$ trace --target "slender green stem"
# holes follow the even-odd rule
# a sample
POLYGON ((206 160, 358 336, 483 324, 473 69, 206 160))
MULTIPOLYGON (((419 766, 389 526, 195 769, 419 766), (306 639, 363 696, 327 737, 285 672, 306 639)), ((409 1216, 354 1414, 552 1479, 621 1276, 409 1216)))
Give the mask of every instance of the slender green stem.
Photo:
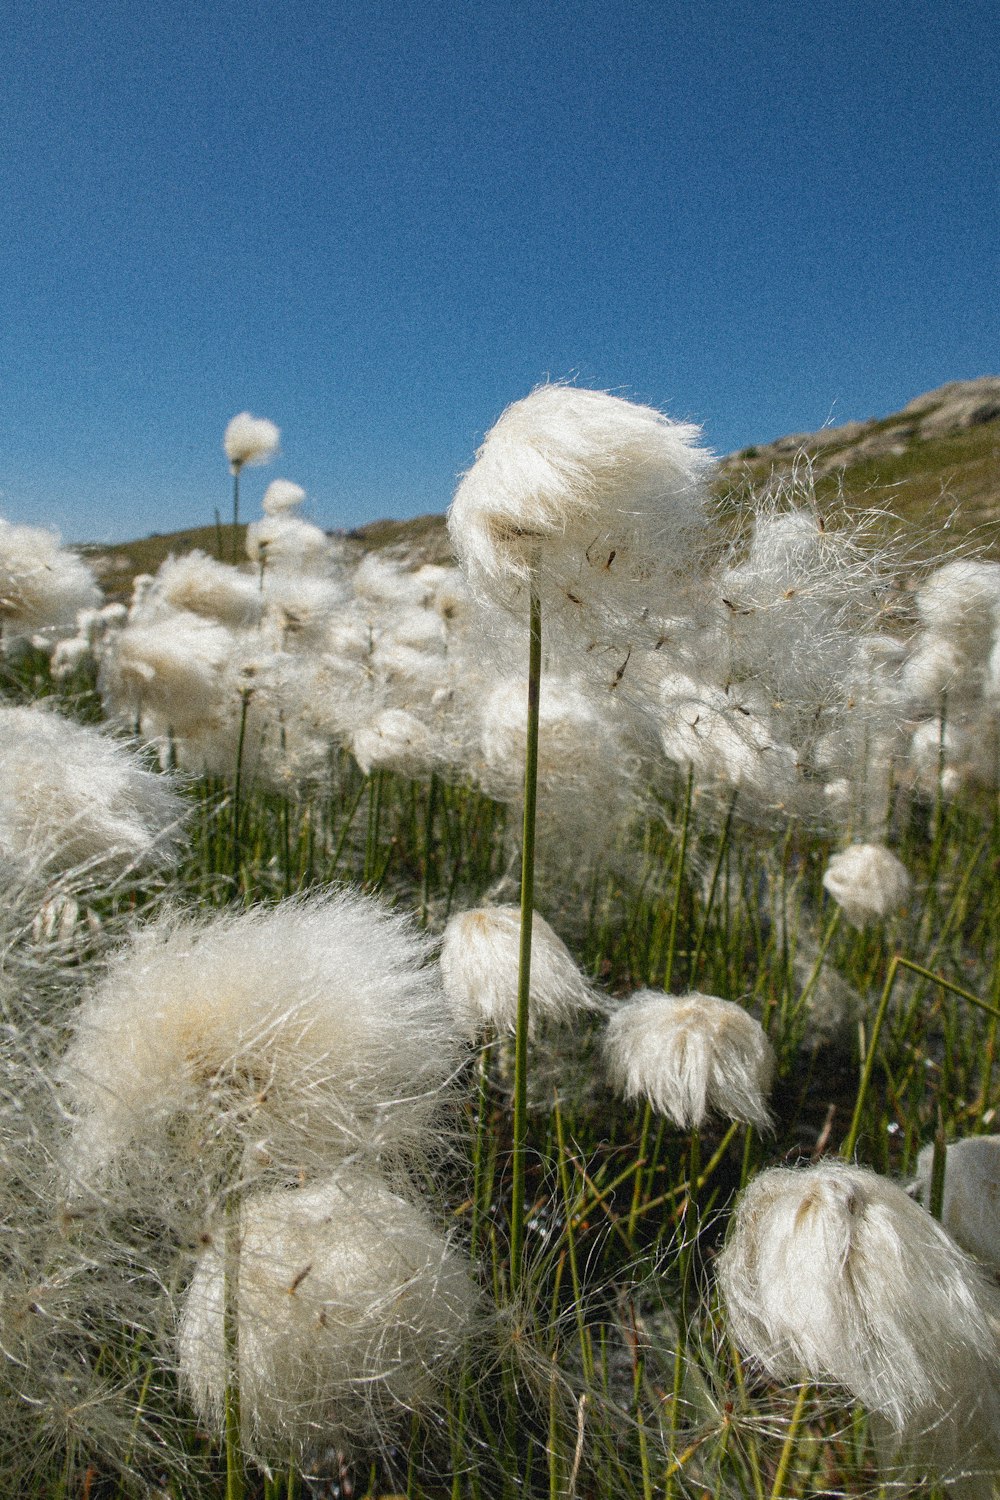
POLYGON ((242 775, 249 701, 253 690, 248 688, 241 692, 241 708, 232 805, 232 871, 234 886, 238 889, 240 877, 241 849, 242 775))
POLYGON ((541 605, 536 565, 532 572, 530 591, 530 627, 527 728, 525 762, 521 878, 520 931, 517 1014, 515 1038, 514 1110, 512 1153, 511 1257, 510 1283, 513 1291, 521 1285, 524 1230, 525 1165, 527 1138, 527 1071, 531 946, 534 891, 535 832, 537 797, 538 742, 542 641, 541 605))
POLYGON ((885 983, 868 1040, 851 1126, 841 1149, 842 1156, 846 1159, 853 1157, 859 1135, 864 1104, 873 1072, 878 1042, 901 961, 897 953, 890 962, 885 983))
POLYGON ((668 938, 668 947, 664 971, 663 990, 668 993, 672 982, 684 876, 688 846, 693 789, 693 764, 689 769, 686 785, 682 827, 668 938))
POLYGON ((235 564, 238 560, 238 540, 240 465, 234 468, 233 479, 233 528, 230 547, 231 561, 235 564))
POLYGON ((781 1495, 793 1454, 809 1390, 808 1382, 803 1381, 799 1389, 796 1403, 781 1452, 772 1487, 770 1500, 778 1500, 781 1495))

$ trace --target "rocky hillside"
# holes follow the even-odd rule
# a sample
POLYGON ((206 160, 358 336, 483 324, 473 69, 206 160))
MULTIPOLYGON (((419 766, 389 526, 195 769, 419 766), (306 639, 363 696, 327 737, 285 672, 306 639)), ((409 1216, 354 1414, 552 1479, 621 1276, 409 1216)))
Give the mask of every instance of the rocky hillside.
POLYGON ((841 494, 847 505, 877 507, 898 516, 916 534, 948 528, 954 541, 965 540, 993 552, 1000 551, 1000 377, 986 376, 974 380, 953 382, 922 395, 888 417, 824 428, 817 432, 785 436, 769 444, 749 447, 725 458, 720 467, 726 488, 746 482, 759 485, 790 474, 797 463, 810 462, 821 499, 841 494))
MULTIPOLYGON (((916 398, 899 412, 884 418, 827 427, 813 433, 795 434, 733 453, 721 461, 718 489, 722 496, 749 484, 757 487, 780 481, 805 462, 811 464, 820 500, 841 498, 849 506, 877 507, 901 519, 916 541, 925 535, 932 550, 940 551, 943 528, 951 545, 965 543, 1000 556, 1000 377, 986 376, 974 380, 953 382, 916 398)), ((120 597, 127 593, 136 572, 154 571, 168 555, 198 548, 227 558, 234 555, 230 526, 221 526, 157 535, 136 542, 84 549, 107 591, 120 597)), ((442 562, 450 553, 442 514, 374 522, 345 534, 346 545, 363 550, 385 550, 442 562)), ((236 555, 242 556, 242 537, 236 537, 236 555)))

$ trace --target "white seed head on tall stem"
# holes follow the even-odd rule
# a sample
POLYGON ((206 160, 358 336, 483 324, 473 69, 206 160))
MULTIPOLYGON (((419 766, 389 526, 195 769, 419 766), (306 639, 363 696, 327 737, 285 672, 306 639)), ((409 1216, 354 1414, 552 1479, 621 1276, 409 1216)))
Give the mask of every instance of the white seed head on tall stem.
POLYGON ((280 441, 280 429, 270 419, 254 417, 251 413, 245 411, 239 413, 230 420, 224 434, 223 447, 232 472, 236 474, 246 465, 254 466, 268 463, 277 453, 280 441))
POLYGON ((902 862, 881 844, 854 844, 831 858, 823 877, 823 886, 841 908, 849 922, 859 927, 874 920, 884 920, 898 912, 906 904, 912 889, 912 879, 902 862))
POLYGON ((561 619, 581 647, 597 626, 609 647, 636 625, 644 609, 658 608, 666 581, 686 577, 701 554, 706 519, 705 482, 712 456, 696 445, 698 428, 673 422, 656 410, 602 392, 550 384, 509 406, 489 433, 456 492, 448 517, 449 530, 462 568, 474 592, 509 606, 521 599, 535 568, 549 634, 561 619))
POLYGON ((712 1112, 765 1129, 771 1124, 766 1099, 773 1080, 775 1065, 773 1050, 759 1022, 736 1003, 697 993, 678 996, 645 989, 635 994, 608 1022, 603 1053, 611 1081, 629 1100, 647 1098, 654 1108, 683 1128, 698 1128, 712 1112))
MULTIPOLYGON (((243 1420, 254 1451, 280 1463, 330 1449, 377 1449, 407 1414, 428 1402, 460 1356, 479 1300, 466 1263, 435 1227, 426 1209, 394 1192, 375 1175, 348 1167, 310 1188, 248 1195, 241 1208, 241 1244, 238 1271, 239 1386, 243 1420)), ((226 1373, 223 1321, 224 1257, 221 1235, 201 1256, 185 1300, 179 1334, 179 1367, 203 1420, 220 1422, 226 1373)))
MULTIPOLYGON (((516 906, 481 907, 452 916, 445 929, 440 960, 446 998, 460 1032, 471 1040, 490 1032, 514 1032, 517 1015, 518 964, 521 929, 521 914, 516 906)), ((530 999, 532 1026, 544 1019, 566 1022, 580 1012, 597 1008, 596 992, 580 970, 566 946, 545 919, 535 912, 532 918, 532 947, 530 999)))
POLYGON ((743 1351, 776 1380, 797 1381, 804 1377, 837 1383, 902 1432, 927 1414, 974 1413, 985 1374, 994 1386, 1000 1353, 997 1293, 939 1224, 898 1185, 865 1169, 829 1159, 804 1169, 771 1169, 754 1178, 740 1200, 717 1273, 731 1331, 743 1351))

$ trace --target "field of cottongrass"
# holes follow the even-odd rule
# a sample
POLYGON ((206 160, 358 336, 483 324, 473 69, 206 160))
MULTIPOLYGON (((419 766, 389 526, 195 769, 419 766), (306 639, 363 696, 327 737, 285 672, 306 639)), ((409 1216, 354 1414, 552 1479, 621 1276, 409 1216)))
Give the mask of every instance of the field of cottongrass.
MULTIPOLYGON (((237 526, 219 529, 219 556, 178 556, 135 583, 131 604, 105 603, 87 567, 47 532, 0 521, 0 999, 4 1061, 0 1087, 0 1473, 11 1496, 108 1496, 735 1497, 944 1494, 993 1497, 1000 1487, 1000 1150, 996 1048, 1000 1003, 1000 565, 965 555, 918 565, 886 541, 885 519, 820 512, 805 468, 790 483, 717 501, 695 430, 603 393, 549 386, 507 409, 461 482, 449 519, 459 567, 373 553, 358 561, 299 514, 304 492, 275 480, 236 560, 237 526)), ((225 433, 237 522, 244 469, 274 457, 278 429, 243 412, 225 433)))

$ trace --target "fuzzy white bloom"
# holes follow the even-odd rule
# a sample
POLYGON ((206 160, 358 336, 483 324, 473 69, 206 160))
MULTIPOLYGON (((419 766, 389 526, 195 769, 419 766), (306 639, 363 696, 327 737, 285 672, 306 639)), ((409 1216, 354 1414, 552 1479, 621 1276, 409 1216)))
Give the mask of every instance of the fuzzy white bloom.
POLYGON ((70 1168, 83 1182, 94 1182, 136 1140, 165 1150, 165 1160, 219 1145, 231 1161, 232 1133, 265 1146, 273 1161, 297 1166, 365 1149, 391 1152, 426 1146, 427 1129, 455 1060, 451 1024, 434 971, 426 965, 428 940, 372 899, 344 892, 199 919, 170 914, 137 930, 77 1013, 75 1036, 61 1067, 75 1115, 70 1168))
POLYGON ((915 601, 919 617, 928 631, 938 636, 954 638, 978 654, 988 647, 1000 610, 1000 563, 960 558, 937 568, 916 592, 915 601))
POLYGON ((949 797, 955 795, 970 777, 976 759, 975 750, 967 728, 935 719, 917 725, 910 742, 909 757, 918 788, 932 796, 939 788, 942 794, 949 797))
POLYGON ((883 845, 857 843, 831 857, 823 877, 823 886, 843 911, 849 923, 860 927, 873 920, 884 920, 898 912, 908 901, 912 887, 911 877, 902 862, 883 845))
POLYGON ((430 590, 426 581, 420 577, 420 570, 415 571, 392 559, 388 559, 373 550, 360 561, 353 575, 353 585, 356 596, 371 604, 396 606, 410 604, 422 607, 426 603, 430 590))
POLYGON ((967 656, 953 641, 945 637, 928 634, 918 641, 916 648, 905 662, 901 676, 901 685, 904 693, 918 705, 926 704, 935 708, 939 706, 942 695, 947 694, 950 699, 969 690, 973 684, 971 665, 967 656))
POLYGON ((693 768, 699 779, 719 779, 770 806, 792 807, 800 789, 796 752, 791 746, 780 742, 765 719, 746 705, 737 686, 729 692, 710 686, 701 686, 679 673, 664 679, 659 690, 663 709, 658 724, 663 751, 673 764, 693 768))
POLYGON ((327 535, 321 528, 294 515, 278 513, 248 524, 246 535, 246 549, 248 558, 259 566, 287 571, 315 572, 324 569, 333 557, 327 535))
POLYGON ((64 629, 73 625, 79 610, 100 606, 102 594, 88 565, 75 554, 62 548, 58 534, 42 528, 14 525, 0 517, 0 637, 29 636, 50 629, 64 629))
MULTIPOLYGON (((521 920, 519 907, 513 906, 475 908, 451 917, 444 930, 440 962, 447 1001, 461 1034, 471 1040, 491 1031, 513 1032, 516 1025, 521 920)), ((597 1009, 596 992, 580 970, 566 946, 545 919, 535 912, 532 919, 529 1019, 533 1026, 542 1018, 565 1023, 580 1011, 597 1009)))
POLYGON ((439 747, 435 737, 423 722, 404 709, 390 708, 381 711, 357 728, 351 737, 350 749, 365 776, 378 769, 392 770, 404 776, 419 777, 428 773, 439 760, 439 747))
POLYGON ((716 1267, 732 1334, 746 1354, 777 1380, 798 1381, 804 1376, 836 1382, 899 1429, 930 1410, 947 1419, 951 1413, 973 1414, 982 1392, 981 1381, 993 1387, 998 1357, 996 1293, 938 1223, 897 1185, 865 1169, 832 1159, 804 1169, 772 1169, 757 1176, 741 1197, 726 1246, 716 1267))
POLYGON ((148 619, 163 613, 186 612, 235 628, 250 627, 259 623, 263 609, 263 602, 256 581, 232 567, 196 550, 178 557, 170 557, 159 568, 133 617, 148 619))
POLYGON ((711 1111, 765 1129, 771 1124, 766 1098, 774 1077, 775 1057, 760 1023, 736 1003, 697 993, 679 996, 646 990, 638 992, 610 1019, 605 1036, 605 1060, 612 1083, 630 1100, 647 1098, 655 1109, 683 1128, 699 1127, 711 1111))
POLYGON ((0 857, 40 865, 47 870, 83 867, 109 869, 166 862, 173 854, 185 816, 184 805, 169 778, 147 770, 130 747, 89 726, 81 725, 39 707, 0 708, 0 857))
POLYGON ((510 605, 538 562, 542 592, 550 622, 562 613, 571 627, 587 618, 576 634, 592 629, 594 621, 630 618, 634 627, 642 609, 657 605, 666 582, 688 574, 700 553, 706 516, 704 483, 712 457, 697 445, 698 428, 671 421, 656 410, 598 391, 546 384, 507 408, 489 433, 456 491, 447 522, 459 562, 474 592, 510 605))
POLYGON ((269 419, 255 417, 245 410, 233 417, 226 427, 223 443, 225 453, 233 473, 237 473, 245 465, 260 465, 268 463, 276 455, 280 441, 280 429, 269 419))
MULTIPOLYGON (((467 1266, 434 1226, 426 1210, 394 1193, 373 1174, 346 1169, 314 1187, 248 1196, 242 1207, 238 1294, 239 1387, 243 1418, 249 1425, 253 1447, 281 1461, 334 1447, 346 1450, 377 1447, 403 1416, 429 1401, 460 1354, 476 1309, 477 1295, 467 1266)), ((179 1337, 180 1370, 202 1417, 218 1425, 222 1419, 226 1368, 224 1330, 224 1235, 221 1225, 218 1238, 200 1259, 185 1302, 179 1337)))
POLYGON ((235 633, 225 626, 187 611, 165 612, 152 618, 140 611, 117 637, 102 662, 99 685, 106 708, 131 723, 153 716, 163 728, 179 736, 198 733, 215 719, 229 665, 237 654, 235 633))
POLYGON ((57 642, 52 654, 50 663, 53 677, 58 681, 65 681, 85 663, 93 658, 93 651, 90 641, 84 636, 77 635, 57 642))
MULTIPOLYGON (((267 605, 267 625, 279 634, 283 648, 303 652, 336 650, 329 640, 344 618, 344 589, 340 579, 281 569, 266 569, 262 589, 267 605)), ((364 632, 366 647, 371 644, 366 626, 364 632)))
MULTIPOLYGON (((592 780, 596 766, 610 768, 615 759, 615 737, 612 725, 574 680, 543 675, 539 703, 539 777, 561 780, 592 780)), ((520 677, 501 678, 487 693, 481 705, 481 747, 486 766, 503 780, 519 785, 523 776, 528 716, 526 679, 520 677)))
MULTIPOLYGON (((942 1219, 945 1228, 962 1248, 1000 1272, 1000 1135, 984 1135, 966 1138, 949 1144, 946 1149, 942 1219)), ((923 1203, 929 1207, 933 1161, 933 1146, 927 1145, 919 1153, 914 1191, 923 1203)))
POLYGON ((303 487, 291 481, 279 478, 272 481, 265 491, 262 501, 262 508, 265 515, 271 517, 287 513, 294 510, 303 503, 307 494, 303 487))

